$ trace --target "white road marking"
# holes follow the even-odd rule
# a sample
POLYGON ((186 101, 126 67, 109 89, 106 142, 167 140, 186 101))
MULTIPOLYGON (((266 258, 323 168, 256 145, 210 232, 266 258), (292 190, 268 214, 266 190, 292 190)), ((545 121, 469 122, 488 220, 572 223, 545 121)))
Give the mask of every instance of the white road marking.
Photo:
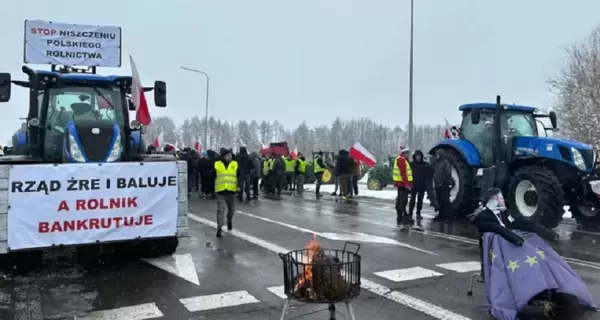
POLYGON ((269 291, 277 296, 282 299, 287 299, 287 297, 284 292, 284 286, 282 285, 283 286, 268 287, 267 290, 269 290, 269 291))
POLYGON ((376 243, 396 245, 402 247, 416 251, 433 255, 437 255, 436 253, 388 238, 356 232, 346 231, 348 234, 342 234, 326 232, 319 232, 279 221, 245 212, 237 210, 236 212, 243 215, 264 221, 276 224, 302 232, 316 235, 330 240, 345 241, 351 241, 371 243, 376 243))
MULTIPOLYGON (((396 291, 366 279, 362 277, 361 282, 361 288, 380 296, 429 315, 440 320, 472 320, 467 318, 430 303, 396 291)), ((284 253, 292 251, 287 249, 266 241, 233 229, 231 234, 265 249, 277 253, 284 253)), ((194 221, 216 228, 216 223, 191 213, 187 216, 194 221)))
POLYGON ((430 303, 400 292, 391 290, 391 289, 363 278, 361 281, 361 288, 365 289, 375 294, 411 308, 426 314, 434 318, 442 320, 471 320, 471 319, 455 313, 430 303))
POLYGON ((399 282, 415 280, 419 279, 443 276, 443 274, 438 272, 420 267, 413 267, 411 268, 389 270, 373 273, 376 275, 387 279, 395 282, 399 282))
POLYGON ((185 306, 188 311, 193 312, 202 311, 235 306, 261 302, 246 291, 237 291, 235 292, 228 292, 220 294, 217 294, 180 299, 180 302, 185 306))
POLYGON ((449 263, 437 264, 436 266, 444 269, 454 271, 460 273, 473 272, 480 271, 481 269, 481 263, 477 261, 466 261, 464 262, 459 262, 449 263))
POLYGON ((102 310, 91 312, 83 316, 78 316, 74 318, 77 320, 140 320, 160 318, 164 316, 155 303, 148 303, 139 305, 125 307, 107 310, 102 310))
POLYGON ((198 277, 195 265, 191 254, 176 254, 171 256, 157 257, 159 258, 141 259, 150 264, 166 271, 192 283, 199 285, 198 277))
MULTIPOLYGON (((363 222, 396 230, 400 229, 397 224, 365 218, 355 216, 343 213, 335 213, 330 210, 318 210, 314 208, 306 207, 305 208, 293 207, 283 203, 277 202, 285 206, 296 209, 300 209, 313 212, 322 215, 336 217, 344 217, 363 222)), ((425 230, 421 231, 412 229, 410 232, 451 240, 469 244, 473 244, 477 245, 479 241, 470 238, 442 233, 429 230, 425 230)), ((564 260, 570 264, 589 268, 593 269, 600 270, 600 263, 561 256, 564 260)))

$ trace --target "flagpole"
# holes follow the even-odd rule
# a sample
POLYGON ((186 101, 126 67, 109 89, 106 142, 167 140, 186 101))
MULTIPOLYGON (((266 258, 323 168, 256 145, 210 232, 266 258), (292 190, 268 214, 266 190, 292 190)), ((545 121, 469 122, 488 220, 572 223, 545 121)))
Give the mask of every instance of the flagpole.
POLYGON ((205 111, 205 118, 204 139, 204 143, 203 148, 207 148, 208 146, 207 140, 208 138, 208 117, 209 101, 209 97, 210 79, 207 73, 204 72, 200 70, 189 68, 183 66, 179 67, 184 70, 204 75, 206 78, 205 111))
POLYGON ((413 121, 413 63, 414 41, 414 0, 411 0, 410 5, 410 42, 409 65, 409 109, 408 136, 408 148, 415 148, 413 138, 413 132, 414 128, 413 121))

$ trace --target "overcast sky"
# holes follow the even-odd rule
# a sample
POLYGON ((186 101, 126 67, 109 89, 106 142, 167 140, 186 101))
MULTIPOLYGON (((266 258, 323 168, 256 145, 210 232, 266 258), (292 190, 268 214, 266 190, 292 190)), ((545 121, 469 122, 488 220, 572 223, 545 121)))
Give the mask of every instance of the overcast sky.
MULTIPOLYGON (((123 28, 123 67, 119 70, 102 69, 103 73, 130 74, 128 55, 132 54, 147 85, 158 79, 167 81, 169 100, 168 109, 151 109, 154 115, 171 115, 177 121, 196 114, 204 117, 205 81, 202 76, 179 70, 181 65, 203 70, 211 76, 210 115, 227 120, 278 120, 287 126, 295 126, 305 119, 310 125, 329 124, 337 115, 345 118, 368 117, 387 125, 407 125, 408 106, 409 0, 171 0, 167 1, 81 0, 4 0, 0 12, 0 70, 14 72, 14 78, 25 79, 20 70, 23 54, 23 20, 34 19, 86 24, 117 25, 123 28)), ((415 123, 443 123, 445 117, 452 122, 458 122, 457 106, 461 103, 494 99, 496 94, 502 94, 508 101, 545 107, 552 103, 545 80, 557 73, 564 61, 566 46, 583 39, 599 24, 600 0, 516 0, 494 1, 472 0, 417 0, 415 7, 415 123)), ((27 112, 27 90, 13 89, 12 102, 5 104, 0 129, 0 141, 8 140, 27 112)))

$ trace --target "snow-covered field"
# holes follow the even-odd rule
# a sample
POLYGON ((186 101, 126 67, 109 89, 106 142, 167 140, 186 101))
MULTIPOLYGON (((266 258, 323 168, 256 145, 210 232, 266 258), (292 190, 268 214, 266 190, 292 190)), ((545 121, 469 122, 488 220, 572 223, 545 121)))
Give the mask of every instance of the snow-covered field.
MULTIPOLYGON (((363 197, 379 199, 388 200, 395 200, 396 196, 396 189, 392 187, 388 187, 383 189, 379 191, 373 190, 369 190, 366 185, 366 181, 362 183, 359 179, 359 197, 363 197)), ((328 194, 332 193, 335 189, 335 185, 321 185, 321 194, 328 194)), ((314 192, 315 190, 315 184, 305 184, 304 190, 314 192)), ((562 218, 571 218, 571 214, 568 207, 565 207, 565 213, 562 218)), ((425 197, 424 202, 428 203, 428 201, 425 197)), ((367 179, 364 178, 360 180, 365 180, 367 179)))

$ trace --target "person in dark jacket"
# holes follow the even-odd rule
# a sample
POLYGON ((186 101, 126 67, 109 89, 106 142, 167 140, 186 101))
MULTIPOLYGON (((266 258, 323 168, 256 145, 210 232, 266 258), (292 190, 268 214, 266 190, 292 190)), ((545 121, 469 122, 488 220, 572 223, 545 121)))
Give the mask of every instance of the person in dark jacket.
POLYGON ((337 158, 334 171, 337 172, 339 180, 340 195, 344 198, 348 198, 349 192, 350 181, 352 174, 352 170, 354 163, 353 159, 351 159, 348 150, 339 150, 337 158))
POLYGON ((243 200, 244 193, 245 193, 247 202, 251 200, 250 192, 251 178, 251 174, 254 167, 254 162, 248 153, 246 147, 240 147, 240 150, 238 154, 234 159, 238 164, 241 177, 239 182, 240 190, 237 197, 239 201, 243 200))
POLYGON ((215 174, 214 163, 218 157, 217 153, 213 150, 208 149, 206 155, 206 160, 203 165, 201 170, 205 180, 205 187, 206 197, 209 198, 216 199, 215 188, 214 188, 216 173, 215 174))
POLYGON ((251 156, 253 163, 253 167, 251 171, 250 178, 251 176, 251 181, 253 197, 254 200, 258 199, 259 191, 259 181, 261 177, 262 172, 261 159, 258 153, 257 152, 253 152, 252 151, 251 156))
POLYGON ((438 215, 434 219, 434 221, 440 221, 444 220, 450 223, 453 219, 453 213, 450 200, 450 192, 456 183, 452 177, 452 166, 447 158, 446 150, 438 150, 432 162, 433 174, 433 183, 435 194, 436 194, 438 215))
POLYGON ((282 156, 278 156, 273 152, 273 166, 271 170, 273 184, 274 188, 273 188, 276 193, 277 197, 281 196, 285 175, 285 158, 282 156))
POLYGON ((409 216, 412 221, 413 213, 416 203, 416 217, 417 225, 420 226, 422 220, 421 211, 423 207, 423 200, 428 182, 431 178, 431 171, 428 163, 424 161, 422 150, 416 150, 413 155, 410 164, 413 176, 413 187, 411 188, 409 206, 409 216))

